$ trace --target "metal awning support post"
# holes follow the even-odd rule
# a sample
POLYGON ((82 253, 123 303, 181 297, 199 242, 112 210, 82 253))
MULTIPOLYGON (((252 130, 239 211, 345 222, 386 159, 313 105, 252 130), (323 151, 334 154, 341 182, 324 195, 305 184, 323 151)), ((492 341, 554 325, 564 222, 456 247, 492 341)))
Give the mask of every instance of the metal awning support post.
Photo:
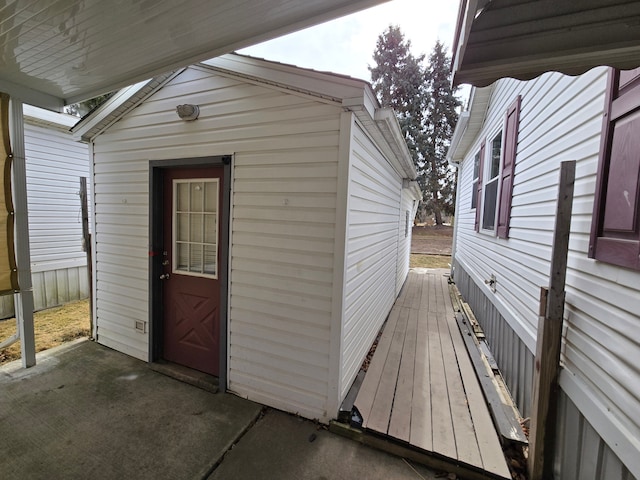
POLYGON ((33 318, 34 305, 31 272, 27 199, 26 170, 26 159, 24 137, 24 128, 23 105, 21 101, 12 98, 10 104, 10 131, 13 156, 12 170, 13 174, 13 198, 15 214, 15 249, 18 272, 18 281, 20 288, 20 292, 15 294, 15 311, 20 336, 22 364, 24 368, 34 366, 36 362, 35 355, 34 323, 33 318))

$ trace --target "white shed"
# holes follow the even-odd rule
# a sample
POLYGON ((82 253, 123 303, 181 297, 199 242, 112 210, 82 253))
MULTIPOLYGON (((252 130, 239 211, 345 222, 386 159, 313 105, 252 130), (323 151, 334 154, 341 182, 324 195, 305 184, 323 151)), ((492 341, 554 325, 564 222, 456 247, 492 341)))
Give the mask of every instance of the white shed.
POLYGON ((96 339, 101 343, 146 361, 168 360, 218 376, 222 387, 237 394, 274 407, 325 421, 334 417, 407 276, 412 220, 420 197, 413 163, 392 110, 380 108, 368 83, 351 78, 230 54, 143 82, 123 90, 73 129, 77 136, 89 141, 93 166, 96 339), (196 120, 180 119, 175 109, 179 104, 187 114, 199 115, 196 120))
POLYGON ((576 160, 576 174, 566 279, 566 295, 559 382, 560 389, 555 451, 548 454, 553 461, 555 478, 574 480, 626 480, 640 477, 640 371, 637 360, 640 356, 640 268, 638 263, 640 192, 640 176, 638 154, 640 77, 637 70, 620 74, 600 66, 576 77, 551 72, 529 81, 501 79, 489 87, 473 90, 469 110, 462 114, 448 155, 459 166, 455 231, 454 280, 484 328, 487 339, 523 415, 529 417, 538 337, 539 288, 549 283, 560 161, 576 160), (620 238, 633 254, 625 256, 625 247, 610 244, 620 238), (610 128, 621 127, 611 136, 610 128), (628 147, 617 150, 622 142, 628 147), (627 109, 619 108, 627 100, 627 109))
MULTIPOLYGON (((80 177, 89 177, 88 145, 74 141, 69 130, 78 120, 75 116, 50 111, 24 104, 24 123, 29 220, 29 240, 31 252, 31 267, 35 309, 40 310, 87 297, 89 290, 85 254, 82 243, 82 227, 80 211, 79 182, 80 177)), ((13 295, 0 296, 0 319, 14 316, 13 295)))

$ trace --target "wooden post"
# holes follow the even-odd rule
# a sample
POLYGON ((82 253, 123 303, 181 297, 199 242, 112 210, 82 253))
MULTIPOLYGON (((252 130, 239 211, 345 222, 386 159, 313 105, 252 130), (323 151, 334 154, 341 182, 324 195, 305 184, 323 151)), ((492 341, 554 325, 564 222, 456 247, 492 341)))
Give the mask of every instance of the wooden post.
POLYGON ((82 220, 83 242, 83 248, 86 253, 87 263, 89 302, 89 308, 90 334, 93 338, 93 317, 92 274, 92 262, 91 235, 89 231, 88 199, 87 188, 87 177, 80 177, 80 195, 82 220))
POLYGON ((566 161, 561 163, 555 228, 552 252, 549 290, 541 289, 541 297, 540 316, 537 336, 532 405, 531 427, 529 443, 529 468, 530 480, 552 479, 553 455, 555 444, 555 434, 558 394, 558 378, 564 308, 566 271, 575 175, 575 161, 566 161))

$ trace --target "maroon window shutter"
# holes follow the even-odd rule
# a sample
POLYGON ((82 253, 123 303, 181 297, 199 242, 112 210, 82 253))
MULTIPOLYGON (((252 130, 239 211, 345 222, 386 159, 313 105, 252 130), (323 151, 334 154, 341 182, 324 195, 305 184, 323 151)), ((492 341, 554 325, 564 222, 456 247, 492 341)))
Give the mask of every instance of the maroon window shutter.
POLYGON ((504 143, 503 164, 500 181, 501 185, 500 196, 498 211, 497 236, 501 238, 508 238, 513 190, 513 182, 517 145, 521 96, 518 96, 508 109, 505 120, 504 135, 504 143))
POLYGON ((612 264, 640 270, 640 154, 640 75, 640 69, 622 72, 611 69, 609 76, 596 188, 589 254, 589 257, 612 264))
POLYGON ((480 225, 481 205, 482 196, 483 178, 483 172, 485 149, 485 141, 483 141, 480 147, 479 159, 478 178, 477 189, 475 193, 476 195, 476 202, 475 225, 475 231, 479 232, 480 225))

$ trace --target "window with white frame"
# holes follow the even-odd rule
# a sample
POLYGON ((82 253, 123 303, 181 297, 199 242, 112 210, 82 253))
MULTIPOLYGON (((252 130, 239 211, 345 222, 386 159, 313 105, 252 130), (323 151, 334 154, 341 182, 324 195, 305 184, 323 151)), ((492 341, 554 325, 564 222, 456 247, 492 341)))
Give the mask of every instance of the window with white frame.
POLYGON ((471 192, 471 209, 475 209, 477 207, 478 199, 478 194, 477 196, 479 178, 480 172, 480 167, 481 153, 479 150, 474 157, 473 172, 473 178, 471 192))
POLYGON ((500 176, 500 168, 502 148, 502 130, 493 139, 489 146, 489 156, 486 171, 484 177, 484 194, 483 203, 482 228, 486 230, 494 230, 495 228, 497 199, 500 176))
POLYGON ((519 94, 509 107, 506 112, 503 130, 496 134, 487 146, 486 139, 481 142, 478 153, 474 157, 473 185, 471 205, 475 210, 475 231, 479 232, 481 228, 496 233, 499 238, 508 239, 509 232, 518 138, 520 109, 522 98, 519 94))

